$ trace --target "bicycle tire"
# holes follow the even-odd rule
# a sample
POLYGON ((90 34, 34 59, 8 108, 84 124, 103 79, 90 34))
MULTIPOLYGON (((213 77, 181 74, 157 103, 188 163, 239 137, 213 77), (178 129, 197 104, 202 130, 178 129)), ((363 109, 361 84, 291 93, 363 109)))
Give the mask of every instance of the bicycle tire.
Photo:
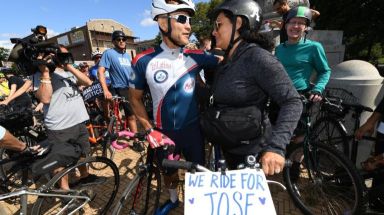
POLYGON ((138 215, 153 214, 155 213, 157 208, 158 208, 161 190, 161 177, 159 169, 153 166, 151 167, 144 167, 134 178, 123 192, 122 196, 115 207, 115 209, 112 214, 116 215, 121 214, 134 214, 138 215))
POLYGON ((348 157, 350 157, 350 148, 347 133, 345 128, 341 121, 333 118, 327 117, 321 117, 320 119, 316 120, 312 128, 310 139, 319 142, 323 143, 327 145, 330 145, 342 152, 348 157))
MULTIPOLYGON (((63 190, 60 190, 59 185, 61 179, 69 174, 70 193, 74 193, 80 195, 88 195, 92 200, 81 209, 87 214, 107 214, 117 194, 120 180, 118 168, 113 161, 104 157, 88 157, 74 165, 66 168, 56 175, 42 188, 41 192, 51 194, 63 193, 63 190), (95 162, 101 162, 108 166, 108 169, 104 169, 103 171, 93 170, 89 168, 89 174, 99 174, 97 179, 102 179, 98 182, 86 184, 79 184, 71 186, 71 182, 74 178, 72 174, 76 174, 78 177, 78 167, 86 165, 87 166, 95 162)), ((39 196, 32 208, 32 214, 55 214, 66 206, 66 198, 39 196)), ((77 203, 83 203, 77 199, 77 203)))
MULTIPOLYGON (((116 150, 112 147, 111 147, 110 143, 102 142, 101 142, 94 146, 91 145, 91 150, 90 155, 93 157, 103 157, 113 160, 115 151, 116 150)), ((108 166, 106 165, 97 165, 97 166, 92 163, 91 162, 90 167, 96 170, 102 170, 106 168, 108 166)))
POLYGON ((285 168, 283 174, 288 192, 296 206, 305 214, 360 214, 362 213, 364 204, 363 195, 363 182, 357 171, 352 164, 346 157, 331 146, 321 143, 317 143, 311 150, 317 147, 316 160, 311 152, 309 153, 309 165, 307 166, 303 158, 303 144, 301 143, 292 147, 288 153, 287 158, 293 161, 292 166, 285 168))
MULTIPOLYGON (((8 187, 9 190, 13 190, 15 188, 19 188, 22 186, 21 179, 21 174, 22 176, 21 168, 19 171, 11 173, 9 172, 13 166, 18 162, 14 161, 1 165, 0 166, 0 178, 7 179, 8 187)), ((34 139, 26 135, 18 135, 17 138, 18 139, 23 142, 30 146, 36 145, 37 143, 34 139)), ((0 148, 0 159, 6 159, 13 155, 11 154, 18 153, 4 148, 0 148)))

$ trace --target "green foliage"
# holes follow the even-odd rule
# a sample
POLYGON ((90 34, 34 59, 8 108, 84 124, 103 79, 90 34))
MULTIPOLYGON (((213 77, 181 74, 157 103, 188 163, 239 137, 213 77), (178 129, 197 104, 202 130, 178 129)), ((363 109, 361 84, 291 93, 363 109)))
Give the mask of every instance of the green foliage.
POLYGON ((161 33, 159 32, 156 37, 155 40, 155 46, 157 46, 161 44, 162 40, 161 33))
POLYGON ((197 39, 204 38, 209 38, 213 29, 212 28, 212 23, 209 16, 212 12, 215 7, 223 1, 224 0, 210 0, 212 1, 206 3, 202 2, 196 4, 196 13, 193 20, 192 26, 192 30, 194 34, 197 39))
POLYGON ((335 0, 331 1, 317 0, 313 0, 312 5, 321 13, 320 17, 316 20, 316 29, 333 30, 341 30, 344 32, 343 39, 346 46, 346 52, 345 59, 360 59, 375 62, 384 56, 383 50, 384 42, 384 19, 382 18, 384 13, 384 1, 380 0, 335 0))
POLYGON ((0 47, 0 61, 6 61, 8 57, 10 50, 3 47, 0 47))

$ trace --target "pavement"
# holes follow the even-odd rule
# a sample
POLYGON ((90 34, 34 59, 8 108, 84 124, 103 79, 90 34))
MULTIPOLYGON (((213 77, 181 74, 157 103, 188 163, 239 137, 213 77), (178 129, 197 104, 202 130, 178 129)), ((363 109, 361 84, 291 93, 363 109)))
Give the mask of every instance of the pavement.
MULTIPOLYGON (((121 179, 120 184, 119 192, 115 201, 120 197, 121 193, 133 177, 137 159, 138 158, 138 154, 129 149, 127 149, 120 151, 116 151, 115 155, 114 160, 119 169, 121 179)), ((302 214, 294 205, 291 200, 287 192, 282 190, 280 187, 274 185, 270 185, 270 187, 276 210, 278 215, 298 215, 302 214)), ((18 204, 14 204, 7 202, 0 202, 0 215, 14 214, 18 214, 19 206, 18 204)), ((179 187, 180 199, 179 197, 180 202, 179 207, 172 211, 171 211, 170 215, 179 215, 184 214, 183 201, 183 187, 181 182, 179 187)), ((168 199, 169 199, 168 192, 163 190, 160 200, 160 205, 168 199)), ((28 204, 30 209, 36 199, 35 197, 28 197, 28 204)), ((281 181, 281 175, 270 178, 273 180, 281 181)), ((92 212, 86 210, 84 214, 92 214, 92 212)), ((101 189, 100 192, 104 192, 101 189)))

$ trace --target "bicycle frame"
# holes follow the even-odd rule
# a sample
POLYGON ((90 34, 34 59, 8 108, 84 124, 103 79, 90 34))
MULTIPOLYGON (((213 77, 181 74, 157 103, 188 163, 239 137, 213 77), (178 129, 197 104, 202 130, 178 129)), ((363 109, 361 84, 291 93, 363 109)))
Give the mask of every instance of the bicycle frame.
MULTIPOLYGON (((73 214, 78 211, 91 200, 88 196, 72 195, 76 193, 73 191, 66 191, 69 194, 60 194, 64 192, 64 191, 57 191, 49 190, 42 189, 32 190, 25 186, 24 185, 22 189, 16 191, 5 194, 0 195, 0 200, 3 200, 14 197, 19 197, 20 195, 20 214, 27 214, 27 205, 28 207, 27 197, 30 195, 37 196, 56 197, 67 198, 71 199, 68 204, 72 203, 75 199, 83 199, 84 203, 80 204, 77 208, 70 213, 68 214, 73 214), (44 192, 48 192, 49 193, 44 193, 44 192)), ((67 206, 60 210, 57 214, 62 214, 67 209, 68 205, 67 206)))
MULTIPOLYGON (((116 131, 125 130, 127 130, 128 126, 127 119, 124 120, 124 123, 121 114, 120 109, 122 102, 126 102, 125 99, 126 98, 115 96, 113 97, 112 98, 112 103, 110 109, 110 116, 114 116, 116 119, 116 127, 115 125, 116 131)), ((126 116, 125 117, 126 119, 126 116)))

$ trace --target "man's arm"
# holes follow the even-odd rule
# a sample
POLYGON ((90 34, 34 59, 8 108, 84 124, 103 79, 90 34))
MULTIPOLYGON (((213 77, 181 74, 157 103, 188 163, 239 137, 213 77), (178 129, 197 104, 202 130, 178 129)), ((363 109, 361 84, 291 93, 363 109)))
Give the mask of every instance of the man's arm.
POLYGON ((112 97, 112 95, 108 89, 108 87, 106 83, 105 73, 106 69, 106 68, 102 66, 99 66, 98 71, 98 75, 99 81, 103 89, 104 95, 105 98, 107 99, 111 99, 112 97))
POLYGON ((320 16, 320 12, 316 10, 312 9, 311 8, 312 16, 313 21, 314 20, 318 17, 320 16))
POLYGON ((65 67, 65 69, 73 74, 77 79, 77 84, 80 85, 85 86, 89 86, 93 83, 92 82, 87 75, 86 75, 80 71, 78 69, 74 68, 72 64, 66 64, 65 67))
POLYGON ((144 105, 142 101, 142 99, 144 91, 142 90, 141 90, 130 88, 129 91, 129 100, 134 113, 144 128, 146 130, 150 129, 153 127, 152 124, 151 124, 144 105))
MULTIPOLYGON (((7 105, 12 101, 24 93, 31 87, 32 83, 30 80, 26 80, 22 87, 17 90, 13 94, 8 96, 7 99, 2 102, 0 102, 0 104, 5 104, 7 105)), ((16 89, 16 86, 15 87, 16 89)))
POLYGON ((0 127, 0 147, 16 151, 22 151, 26 148, 26 144, 23 143, 16 138, 1 126, 0 127))
POLYGON ((49 104, 52 96, 53 90, 51 82, 50 73, 48 67, 44 65, 40 65, 39 68, 39 69, 41 73, 40 80, 40 85, 37 91, 36 92, 36 96, 42 104, 49 104))

